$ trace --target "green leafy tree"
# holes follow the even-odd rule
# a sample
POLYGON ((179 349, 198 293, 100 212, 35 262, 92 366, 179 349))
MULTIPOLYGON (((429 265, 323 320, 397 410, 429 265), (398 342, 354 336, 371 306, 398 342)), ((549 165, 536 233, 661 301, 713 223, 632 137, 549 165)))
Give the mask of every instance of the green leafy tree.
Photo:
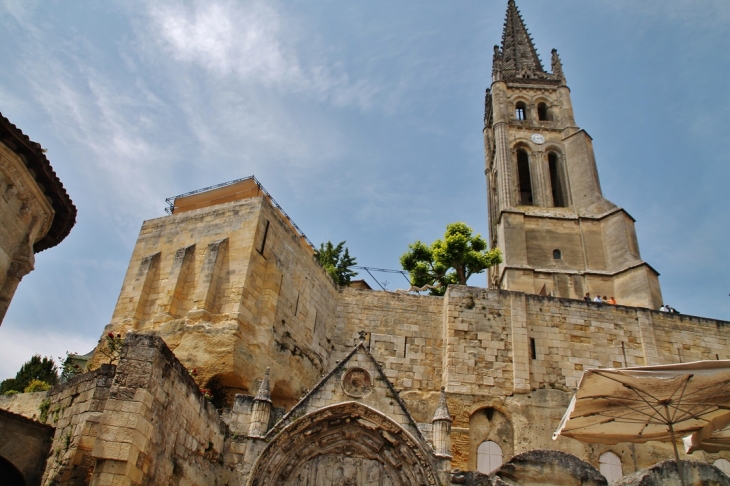
POLYGON ((330 240, 326 244, 322 243, 319 250, 315 250, 315 257, 317 260, 337 284, 343 286, 349 286, 352 278, 358 274, 350 269, 350 267, 357 264, 356 259, 349 254, 348 248, 344 246, 345 240, 335 246, 330 240))
POLYGON ((41 358, 41 355, 34 355, 30 360, 23 364, 14 379, 8 379, 0 383, 0 394, 5 394, 12 390, 23 392, 33 380, 40 380, 52 386, 58 383, 58 369, 53 359, 46 357, 41 358))
POLYGON ((502 262, 500 249, 487 250, 487 245, 485 241, 479 234, 473 235, 473 229, 461 221, 448 225, 443 239, 436 240, 430 245, 417 241, 409 245, 409 250, 400 257, 402 268, 410 273, 412 286, 421 288, 425 286, 436 286, 430 289, 431 295, 444 295, 449 284, 458 284, 465 285, 472 275, 484 272, 487 268, 502 262))

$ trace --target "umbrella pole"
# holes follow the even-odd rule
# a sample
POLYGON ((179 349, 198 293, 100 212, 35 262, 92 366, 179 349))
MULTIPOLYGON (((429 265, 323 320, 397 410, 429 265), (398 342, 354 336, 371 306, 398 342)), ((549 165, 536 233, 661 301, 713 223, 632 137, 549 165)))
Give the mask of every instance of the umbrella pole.
MULTIPOLYGON (((675 459, 677 464, 679 479, 680 477, 680 482, 682 486, 686 486, 686 484, 682 472, 682 468, 678 453, 678 451, 676 443, 676 439, 671 420, 668 420, 668 423, 675 455, 675 459)), ((668 409, 665 404, 665 409, 667 409, 667 416, 669 419, 668 409)))

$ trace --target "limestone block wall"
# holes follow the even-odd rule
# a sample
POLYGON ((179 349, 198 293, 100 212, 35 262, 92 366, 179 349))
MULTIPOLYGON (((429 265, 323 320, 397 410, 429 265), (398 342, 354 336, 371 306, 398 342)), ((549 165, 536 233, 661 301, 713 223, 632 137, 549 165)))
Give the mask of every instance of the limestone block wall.
POLYGON ((336 359, 341 359, 357 341, 359 330, 366 331, 366 346, 383 368, 384 373, 397 389, 403 391, 402 397, 418 422, 430 422, 438 398, 437 393, 429 398, 433 403, 423 400, 432 392, 437 392, 441 386, 443 338, 442 324, 444 308, 444 299, 440 297, 401 294, 363 290, 342 289, 337 297, 337 316, 334 330, 330 337, 336 346, 336 359))
MULTIPOLYGON (((185 212, 144 222, 138 238, 111 323, 104 332, 142 331, 160 335, 185 365, 198 371, 200 383, 214 389, 218 399, 230 407, 236 393, 256 392, 252 387, 268 365, 273 369, 272 398, 276 406, 290 407, 300 399, 305 388, 313 385, 330 364, 328 357, 334 348, 330 337, 334 318, 336 286, 314 258, 312 249, 265 195, 185 212)), ((98 352, 91 364, 102 362, 98 352)))
POLYGON ((223 451, 223 444, 227 429, 214 407, 204 399, 192 377, 159 337, 132 334, 127 337, 102 415, 98 417, 99 431, 92 453, 96 463, 91 485, 111 484, 158 485, 178 484, 184 477, 191 484, 213 484, 220 473, 218 462, 223 451))
POLYGON ((54 387, 48 393, 48 401, 45 407, 45 423, 55 427, 51 452, 47 460, 43 481, 43 485, 64 484, 88 484, 96 462, 91 453, 100 430, 98 419, 104 410, 109 394, 109 390, 116 368, 107 364, 97 370, 77 376, 65 384, 54 387))

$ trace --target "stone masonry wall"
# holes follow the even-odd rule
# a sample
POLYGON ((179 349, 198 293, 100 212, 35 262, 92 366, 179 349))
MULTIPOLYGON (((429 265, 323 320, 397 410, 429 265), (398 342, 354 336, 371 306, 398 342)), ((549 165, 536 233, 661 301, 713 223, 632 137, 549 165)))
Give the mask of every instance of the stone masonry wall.
POLYGON ((97 420, 101 416, 107 401, 112 380, 115 373, 115 366, 104 365, 97 370, 74 377, 65 384, 54 387, 48 392, 48 399, 44 414, 39 418, 56 428, 43 479, 43 485, 89 484, 95 461, 91 454, 99 429, 97 420))
POLYGON ((49 392, 20 393, 14 395, 0 396, 0 409, 2 409, 34 420, 38 420, 39 414, 39 407, 43 401, 47 398, 49 392))
POLYGON ((213 484, 220 473, 219 460, 222 454, 226 427, 214 407, 204 399, 193 379, 160 338, 151 336, 131 334, 127 337, 102 416, 98 418, 99 431, 92 453, 96 462, 92 484, 100 486, 122 484, 152 486, 174 484, 213 484))
POLYGON ((366 344, 374 357, 381 365, 385 374, 398 391, 402 391, 401 396, 408 406, 416 421, 430 423, 438 396, 437 392, 441 386, 443 337, 442 332, 443 298, 362 290, 342 289, 338 295, 336 326, 330 337, 337 346, 337 359, 341 359, 357 341, 359 330, 366 331, 366 344))

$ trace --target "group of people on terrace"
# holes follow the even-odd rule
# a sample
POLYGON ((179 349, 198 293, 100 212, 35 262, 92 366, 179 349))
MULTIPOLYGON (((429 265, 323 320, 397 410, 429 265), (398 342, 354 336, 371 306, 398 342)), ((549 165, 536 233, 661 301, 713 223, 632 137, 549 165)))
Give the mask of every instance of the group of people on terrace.
POLYGON ((616 303, 616 299, 612 296, 609 298, 606 296, 601 297, 599 293, 595 298, 591 298, 590 293, 586 293, 583 299, 585 301, 590 302, 592 301, 598 303, 605 303, 613 305, 617 304, 616 303))

